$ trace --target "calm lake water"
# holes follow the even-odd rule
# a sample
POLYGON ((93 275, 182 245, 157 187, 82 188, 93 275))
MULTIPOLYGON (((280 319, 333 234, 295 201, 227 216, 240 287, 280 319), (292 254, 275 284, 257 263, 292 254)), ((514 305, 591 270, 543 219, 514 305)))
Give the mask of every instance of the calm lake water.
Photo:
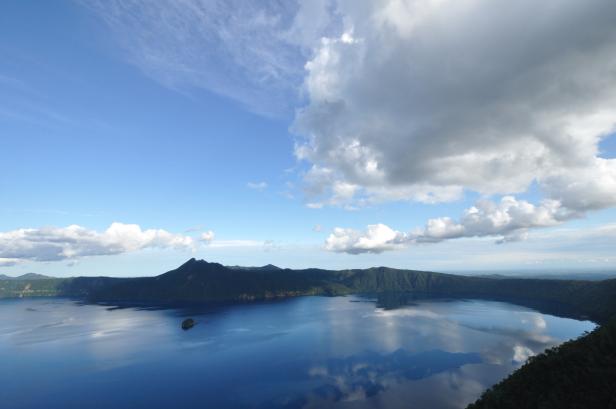
POLYGON ((482 391, 520 366, 527 357, 594 328, 591 322, 554 317, 512 304, 484 301, 445 301, 425 300, 393 310, 383 310, 369 299, 357 297, 303 297, 277 302, 215 307, 168 309, 113 308, 97 305, 84 305, 65 299, 0 300, 0 409, 131 408, 461 408, 478 397, 482 391), (193 329, 184 332, 179 325, 185 317, 193 317, 198 323, 193 329))

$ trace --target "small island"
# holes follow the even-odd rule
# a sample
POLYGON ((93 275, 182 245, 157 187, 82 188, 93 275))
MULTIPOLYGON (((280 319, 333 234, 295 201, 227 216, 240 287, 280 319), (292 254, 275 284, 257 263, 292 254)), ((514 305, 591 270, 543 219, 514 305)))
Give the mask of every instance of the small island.
POLYGON ((191 329, 195 324, 195 322, 192 318, 188 318, 183 321, 181 325, 182 329, 185 330, 191 329))

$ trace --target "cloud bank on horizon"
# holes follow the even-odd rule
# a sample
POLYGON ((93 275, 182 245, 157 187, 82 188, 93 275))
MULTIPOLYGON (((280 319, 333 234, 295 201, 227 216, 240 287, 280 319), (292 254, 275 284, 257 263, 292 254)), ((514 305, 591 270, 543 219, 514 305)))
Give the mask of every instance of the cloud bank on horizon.
MULTIPOLYGON (((320 0, 299 2, 195 0, 148 2, 144 0, 117 1, 79 0, 104 21, 133 64, 162 85, 179 90, 204 89, 231 98, 254 112, 273 116, 296 109, 291 129, 297 136, 295 156, 307 166, 304 178, 308 207, 340 206, 354 209, 392 201, 439 203, 461 200, 468 191, 484 197, 460 215, 429 219, 423 227, 404 232, 377 222, 364 229, 336 228, 325 241, 325 250, 349 254, 378 253, 411 245, 467 237, 494 237, 497 244, 524 239, 530 229, 555 226, 597 210, 616 206, 616 159, 602 156, 599 144, 616 130, 616 3, 608 0, 561 0, 501 2, 486 0, 320 0), (515 197, 536 185, 542 196, 537 204, 515 197)), ((142 230, 134 241, 109 241, 108 234, 68 228, 60 236, 88 238, 75 245, 43 247, 27 237, 45 233, 40 228, 21 237, 22 249, 32 248, 31 260, 68 255, 113 254, 131 249, 188 245, 181 236, 142 230)), ((262 191, 268 186, 263 182, 249 182, 248 187, 262 191)), ((0 259, 11 260, 10 252, 2 251, 0 259)))
POLYGON ((556 226, 576 215, 563 208, 559 202, 554 200, 545 201, 538 206, 522 200, 517 200, 512 196, 504 196, 498 204, 485 200, 481 200, 474 206, 466 210, 458 222, 448 217, 429 219, 424 228, 418 228, 411 232, 407 233, 396 231, 383 224, 369 225, 363 233, 353 229, 336 228, 326 241, 325 246, 327 250, 352 254, 369 253, 380 253, 387 250, 391 250, 411 244, 434 243, 446 240, 467 237, 488 237, 497 236, 496 244, 502 244, 508 242, 524 240, 527 236, 529 228, 547 227, 556 226))
POLYGON ((150 249, 166 249, 187 251, 193 253, 205 247, 214 248, 258 248, 268 252, 275 244, 270 240, 239 240, 217 239, 214 231, 199 227, 188 229, 189 234, 172 233, 163 229, 144 229, 137 224, 115 222, 102 232, 76 225, 61 227, 24 228, 0 233, 0 267, 8 267, 27 262, 48 262, 61 261, 74 262, 84 257, 116 255, 150 249))
MULTIPOLYGON (((114 222, 103 233, 87 229, 81 226, 73 225, 64 228, 54 227, 49 227, 34 229, 21 229, 5 232, 0 232, 0 265, 12 265, 24 261, 53 261, 70 260, 88 256, 115 255, 145 249, 154 248, 194 249, 196 245, 195 240, 189 236, 171 233, 161 229, 149 229, 143 230, 139 225, 114 222)), ((208 242, 214 238, 214 232, 209 231, 202 235, 202 240, 208 242)))

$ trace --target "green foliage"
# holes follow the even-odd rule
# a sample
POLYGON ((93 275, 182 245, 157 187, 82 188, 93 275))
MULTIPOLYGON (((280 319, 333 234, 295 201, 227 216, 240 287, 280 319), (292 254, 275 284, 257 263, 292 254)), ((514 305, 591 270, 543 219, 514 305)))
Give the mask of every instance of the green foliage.
POLYGON ((120 279, 105 277, 96 277, 58 278, 42 278, 38 277, 30 278, 23 278, 23 276, 18 278, 4 279, 0 279, 0 298, 8 298, 37 297, 41 296, 46 297, 61 296, 82 298, 87 297, 96 291, 124 280, 120 279))
POLYGON ((598 408, 616 408, 616 318, 577 340, 570 341, 529 359, 526 364, 503 381, 486 391, 478 401, 468 406, 467 409, 511 409, 526 408, 530 409, 567 408, 575 409, 598 408))
POLYGON ((56 296, 59 292, 59 287, 64 280, 51 278, 47 279, 6 279, 0 280, 0 298, 32 297, 33 296, 56 296))

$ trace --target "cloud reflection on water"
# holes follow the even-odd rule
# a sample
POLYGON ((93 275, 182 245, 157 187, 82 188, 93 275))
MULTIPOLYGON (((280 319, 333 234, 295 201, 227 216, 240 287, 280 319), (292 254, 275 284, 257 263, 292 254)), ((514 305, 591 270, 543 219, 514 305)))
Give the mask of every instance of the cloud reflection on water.
POLYGON ((593 327, 590 323, 560 318, 510 304, 486 301, 418 300, 385 308, 361 297, 302 297, 290 300, 240 305, 163 308, 143 306, 116 308, 108 306, 80 304, 67 300, 37 300, 3 301, 0 310, 0 346, 9 377, 0 373, 0 383, 5 385, 3 400, 23 409, 35 408, 41 398, 56 399, 54 407, 65 407, 81 398, 96 399, 107 407, 129 409, 126 399, 114 392, 118 389, 144 400, 129 408, 161 408, 172 399, 174 405, 199 409, 204 401, 216 408, 397 408, 461 408, 479 396, 481 392, 517 368, 528 357, 593 327), (27 380, 39 384, 36 394, 25 396, 18 394, 18 386, 27 380), (189 331, 182 331, 179 325, 185 317, 192 317, 199 323, 189 331), (151 392, 145 397, 139 393, 141 387, 151 392))

